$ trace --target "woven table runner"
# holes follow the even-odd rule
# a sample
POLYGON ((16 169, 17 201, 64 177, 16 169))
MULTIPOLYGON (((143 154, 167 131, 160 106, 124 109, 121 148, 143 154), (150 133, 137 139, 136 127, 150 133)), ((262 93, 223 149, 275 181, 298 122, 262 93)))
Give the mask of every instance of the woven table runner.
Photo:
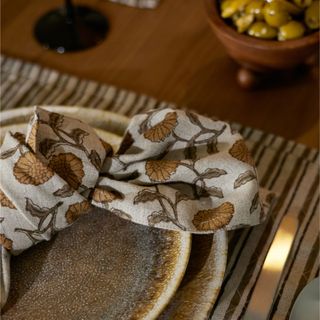
POLYGON ((159 3, 160 0, 108 0, 115 3, 123 4, 128 6, 141 8, 148 9, 153 9, 157 7, 159 3))
MULTIPOLYGON (((275 233, 283 216, 289 212, 297 217, 299 221, 299 227, 291 253, 283 275, 279 290, 270 319, 276 320, 289 318, 290 311, 298 294, 304 286, 319 274, 319 232, 318 228, 319 198, 319 152, 281 137, 237 124, 233 124, 243 135, 256 161, 262 187, 266 188, 275 192, 279 195, 279 199, 268 221, 260 226, 237 231, 229 234, 229 258, 224 282, 217 303, 208 318, 218 320, 239 319, 243 316, 252 293, 264 260, 275 233)), ((1 61, 1 111, 31 105, 74 105, 111 111, 128 116, 151 109, 173 105, 150 97, 92 81, 84 80, 33 64, 2 56, 1 61)))

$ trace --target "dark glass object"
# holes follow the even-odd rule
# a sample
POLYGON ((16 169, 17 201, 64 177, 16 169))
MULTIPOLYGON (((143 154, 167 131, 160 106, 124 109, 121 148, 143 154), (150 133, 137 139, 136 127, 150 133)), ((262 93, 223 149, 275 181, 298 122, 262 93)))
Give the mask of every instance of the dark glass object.
POLYGON ((85 6, 74 6, 70 0, 65 0, 65 6, 51 11, 47 13, 38 20, 35 26, 34 33, 37 40, 44 46, 49 49, 55 50, 59 53, 69 52, 83 50, 94 46, 103 41, 109 28, 108 20, 102 14, 95 10, 85 6))

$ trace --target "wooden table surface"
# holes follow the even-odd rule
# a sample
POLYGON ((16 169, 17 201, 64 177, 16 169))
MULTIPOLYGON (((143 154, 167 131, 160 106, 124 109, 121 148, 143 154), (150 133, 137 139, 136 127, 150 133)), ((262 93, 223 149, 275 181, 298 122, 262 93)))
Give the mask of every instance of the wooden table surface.
POLYGON ((31 61, 85 78, 91 79, 154 96, 159 99, 176 103, 222 119, 234 121, 280 135, 306 144, 311 147, 319 147, 319 102, 318 77, 316 73, 306 73, 298 77, 291 77, 255 91, 244 91, 238 87, 235 78, 237 65, 227 57, 223 48, 211 30, 207 22, 203 1, 199 0, 161 0, 160 6, 154 10, 143 10, 110 3, 106 0, 91 0, 75 1, 75 3, 88 4, 106 14, 110 21, 111 29, 105 41, 95 48, 82 52, 62 55, 42 49, 35 40, 32 33, 34 24, 38 17, 47 11, 61 4, 63 0, 1 0, 1 28, 2 42, 1 51, 6 55, 31 61))

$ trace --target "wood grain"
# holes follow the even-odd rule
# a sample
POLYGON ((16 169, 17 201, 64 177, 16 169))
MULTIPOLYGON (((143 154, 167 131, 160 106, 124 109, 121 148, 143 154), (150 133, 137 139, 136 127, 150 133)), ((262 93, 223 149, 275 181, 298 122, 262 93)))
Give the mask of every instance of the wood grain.
POLYGON ((148 94, 162 100, 173 102, 222 119, 234 121, 293 139, 313 147, 319 147, 319 96, 317 72, 298 72, 278 77, 259 90, 248 92, 239 88, 236 81, 237 66, 226 54, 222 46, 212 32, 208 24, 203 2, 198 0, 163 0, 156 10, 143 10, 110 3, 106 0, 87 0, 74 2, 91 5, 107 15, 110 21, 111 29, 105 41, 97 47, 83 52, 60 55, 46 50, 39 46, 33 37, 33 26, 38 17, 47 11, 61 4, 62 0, 2 0, 1 5, 1 14, 2 52, 7 55, 31 61, 85 78, 91 79, 148 94))

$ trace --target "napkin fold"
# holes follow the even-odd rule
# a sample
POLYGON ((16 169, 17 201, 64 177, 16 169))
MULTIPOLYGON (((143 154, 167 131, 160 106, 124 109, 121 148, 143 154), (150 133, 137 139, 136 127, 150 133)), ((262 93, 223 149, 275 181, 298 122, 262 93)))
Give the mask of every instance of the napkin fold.
POLYGON ((265 219, 259 195, 259 187, 256 168, 243 139, 239 133, 233 131, 227 123, 211 119, 186 111, 171 109, 153 110, 133 117, 122 140, 120 147, 115 154, 108 143, 100 139, 90 126, 78 120, 35 107, 34 117, 30 121, 26 136, 18 132, 7 134, 1 148, 0 161, 1 166, 0 195, 1 209, 0 213, 1 275, 1 305, 6 302, 10 285, 10 271, 9 264, 10 254, 16 255, 42 240, 49 240, 57 232, 72 224, 75 220, 95 206, 105 208, 111 213, 136 223, 159 228, 196 233, 211 233, 221 229, 230 230, 245 226, 255 225, 265 219))

